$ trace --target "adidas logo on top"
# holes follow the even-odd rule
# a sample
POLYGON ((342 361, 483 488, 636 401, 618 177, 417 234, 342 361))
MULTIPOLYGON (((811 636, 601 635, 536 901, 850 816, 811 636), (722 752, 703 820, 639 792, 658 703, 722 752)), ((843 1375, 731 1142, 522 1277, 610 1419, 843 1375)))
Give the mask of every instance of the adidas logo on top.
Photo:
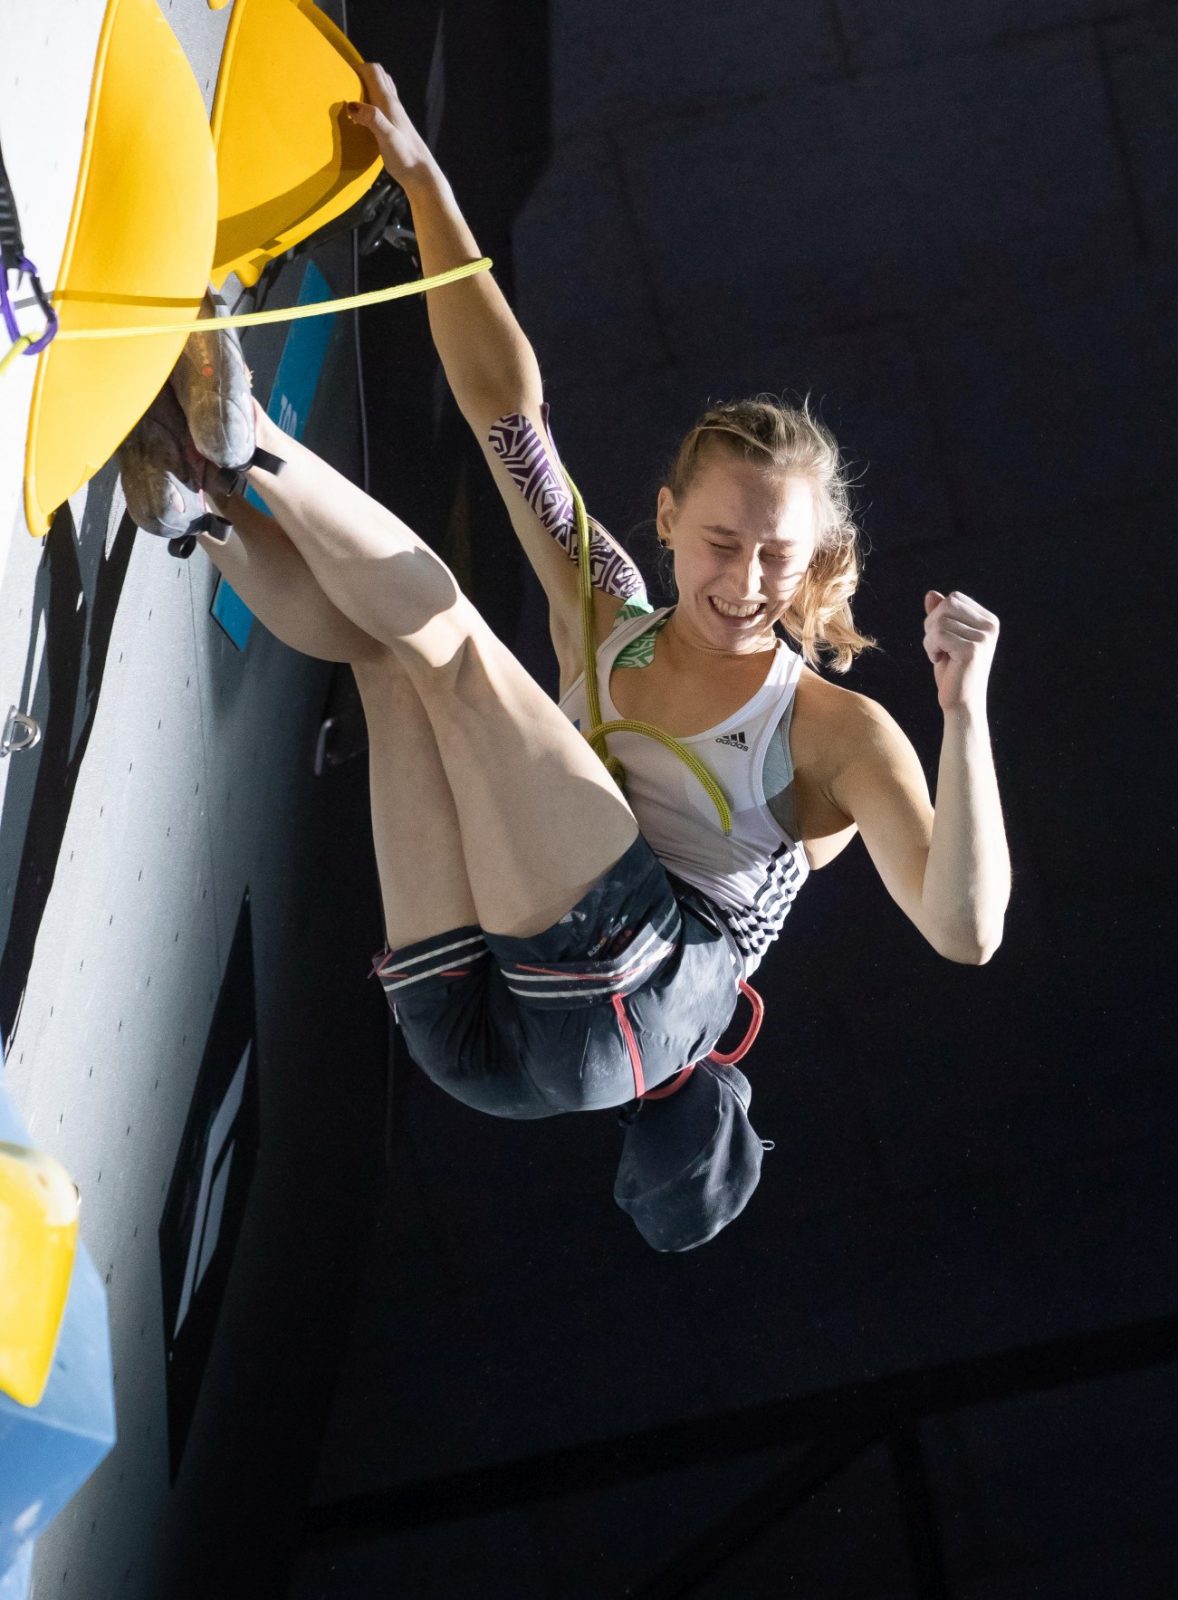
POLYGON ((745 733, 741 732, 719 737, 714 741, 723 745, 732 746, 747 753, 749 748, 745 733))

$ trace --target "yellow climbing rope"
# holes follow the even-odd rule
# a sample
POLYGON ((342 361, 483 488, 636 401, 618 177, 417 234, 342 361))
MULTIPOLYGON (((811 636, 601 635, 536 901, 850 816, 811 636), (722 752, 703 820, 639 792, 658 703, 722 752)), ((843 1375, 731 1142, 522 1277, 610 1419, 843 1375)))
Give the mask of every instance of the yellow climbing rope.
POLYGON ((590 542, 587 516, 581 495, 566 470, 564 476, 573 501, 577 532, 580 594, 585 667, 585 682, 590 726, 583 734, 620 788, 624 786, 625 772, 617 758, 609 754, 605 736, 611 733, 631 732, 655 739, 681 759, 698 779, 710 797, 719 815, 722 831, 731 834, 732 822, 730 808, 721 786, 700 759, 673 737, 655 725, 625 718, 602 724, 596 656, 595 613, 590 568, 590 542))
MULTIPOLYGON (((721 787, 701 761, 670 734, 650 723, 627 719, 602 723, 596 660, 594 604, 589 561, 590 544, 587 515, 581 495, 566 471, 565 478, 574 504, 577 529, 582 620, 586 666, 585 679, 591 725, 584 735, 620 788, 626 776, 620 762, 608 753, 607 734, 628 731, 656 739, 686 764, 705 789, 716 808, 724 834, 732 832, 731 810, 721 787)), ((297 320, 359 308, 435 289, 491 269, 492 259, 484 257, 477 261, 402 285, 326 301, 261 312, 147 325, 99 328, 58 328, 55 338, 64 341, 140 337, 193 331, 204 327, 231 328, 297 320)), ((0 359, 1 374, 32 340, 22 337, 0 359)))
MULTIPOLYGON (((215 326, 220 329, 293 321, 355 309, 435 289, 491 269, 493 264, 490 258, 483 258, 429 277, 382 289, 329 300, 264 311, 213 318, 200 318, 156 324, 113 327, 58 328, 53 340, 67 342, 129 338, 191 332, 198 329, 215 326)), ((34 341, 33 336, 21 336, 0 357, 0 377, 34 341)))
POLYGON ((8 368, 11 363, 31 345, 35 342, 32 335, 21 335, 0 358, 0 376, 8 368))
POLYGON ((207 327, 223 329, 297 320, 355 309, 435 289, 491 269, 492 259, 484 258, 429 277, 382 289, 324 301, 266 311, 157 324, 99 328, 59 328, 55 337, 57 341, 67 341, 139 337, 192 331, 207 327))

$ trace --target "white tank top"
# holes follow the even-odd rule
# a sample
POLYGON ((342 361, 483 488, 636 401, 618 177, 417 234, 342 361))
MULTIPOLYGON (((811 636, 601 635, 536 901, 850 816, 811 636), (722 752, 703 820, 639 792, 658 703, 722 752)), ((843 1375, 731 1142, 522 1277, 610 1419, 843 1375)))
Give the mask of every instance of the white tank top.
MULTIPOLYGON (((748 977, 779 933, 790 906, 810 870, 802 843, 789 837, 775 820, 766 802, 763 773, 768 746, 790 705, 802 668, 802 658, 779 637, 772 665, 760 690, 734 714, 707 731, 678 740, 715 776, 732 810, 732 834, 723 834, 714 804, 699 781, 679 757, 648 736, 628 732, 608 734, 609 751, 625 768, 625 794, 645 838, 666 869, 703 893, 716 908, 739 976, 748 977)), ((672 608, 666 607, 621 622, 598 648, 597 663, 602 721, 621 720, 608 691, 613 662, 624 647, 665 617, 672 608)), ((588 727, 588 706, 583 672, 560 700, 560 708, 580 730, 588 727)))

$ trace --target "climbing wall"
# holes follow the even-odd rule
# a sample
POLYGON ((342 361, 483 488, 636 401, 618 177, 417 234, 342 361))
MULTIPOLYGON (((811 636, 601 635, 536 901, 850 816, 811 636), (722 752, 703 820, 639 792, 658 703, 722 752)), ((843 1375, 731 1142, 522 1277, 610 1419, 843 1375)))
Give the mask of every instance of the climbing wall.
MULTIPOLYGON (((0 759, 0 1020, 7 1087, 40 1147, 64 1164, 81 1190, 81 1238, 104 1280, 110 1311, 119 1444, 35 1546, 35 1596, 130 1597, 225 1592, 227 1550, 250 1547, 231 1571, 268 1570, 274 1508, 300 1492, 304 1442, 315 1439, 320 1395, 310 1376, 326 1367, 349 1302, 352 1253, 363 1239, 378 1155, 369 1130, 379 1124, 386 1023, 380 996, 362 980, 381 933, 367 825, 364 761, 315 773, 317 735, 336 682, 332 667, 291 652, 258 624, 232 639, 212 613, 219 575, 199 550, 185 562, 131 524, 113 465, 104 469, 59 512, 46 540, 31 539, 20 508, 21 453, 33 362, 17 363, 0 392, 0 722, 13 707, 38 726, 39 743, 0 759), (328 1214, 322 1184, 346 1169, 350 1180, 328 1214), (298 1304, 304 1272, 318 1285, 314 1306, 298 1304)), ((102 5, 98 0, 54 0, 43 8, 14 7, 0 78, 4 156, 20 209, 26 249, 52 287, 69 212, 102 5)), ((306 438, 346 472, 360 473, 357 376, 351 323, 339 318, 326 334, 306 438)), ((162 3, 209 104, 228 16, 197 0, 162 3)), ((351 246, 343 240, 283 268, 269 296, 272 307, 295 301, 309 272, 322 272, 329 294, 352 290, 351 246)), ((267 398, 285 347, 285 331, 259 330, 244 343, 258 395, 267 398)))

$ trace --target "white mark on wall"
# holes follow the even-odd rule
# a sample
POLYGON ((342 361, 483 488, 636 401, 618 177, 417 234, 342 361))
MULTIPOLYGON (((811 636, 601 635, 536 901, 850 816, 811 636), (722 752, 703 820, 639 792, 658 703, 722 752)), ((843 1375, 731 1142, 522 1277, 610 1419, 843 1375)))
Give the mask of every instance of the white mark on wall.
POLYGON ((184 1282, 173 1337, 177 1335, 189 1311, 192 1298, 202 1279, 215 1250, 223 1208, 225 1188, 232 1152, 229 1137, 243 1098, 248 1063, 253 1042, 247 1045, 235 1074, 209 1131, 192 1234, 189 1245, 184 1282))
POLYGON ((32 665, 32 669, 29 680, 33 694, 40 679, 40 672, 47 634, 47 610, 42 607, 37 620, 37 628, 32 665))

